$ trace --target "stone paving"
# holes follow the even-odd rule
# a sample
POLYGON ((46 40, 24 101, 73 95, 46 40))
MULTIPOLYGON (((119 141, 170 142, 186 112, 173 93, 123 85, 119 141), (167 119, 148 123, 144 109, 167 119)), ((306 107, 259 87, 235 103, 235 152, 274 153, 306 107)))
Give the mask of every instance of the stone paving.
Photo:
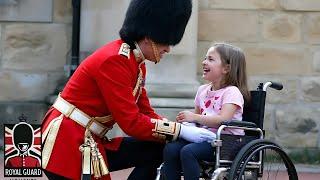
MULTIPOLYGON (((320 166, 310 165, 297 164, 295 165, 298 172, 299 179, 302 180, 319 180, 320 178, 320 166)), ((126 180, 133 168, 129 168, 129 169, 120 170, 120 171, 111 172, 111 176, 113 180, 126 180)), ((20 180, 27 179, 27 178, 4 178, 4 167, 3 154, 1 154, 0 157, 0 179, 9 180, 20 180)), ((44 177, 40 178, 28 178, 29 179, 46 180, 47 180, 46 176, 44 174, 44 177)))

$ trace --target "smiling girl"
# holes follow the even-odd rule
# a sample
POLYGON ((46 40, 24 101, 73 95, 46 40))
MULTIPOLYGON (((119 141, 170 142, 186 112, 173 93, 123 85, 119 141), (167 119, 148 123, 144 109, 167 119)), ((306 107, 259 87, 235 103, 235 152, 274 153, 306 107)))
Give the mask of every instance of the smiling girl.
MULTIPOLYGON (((244 100, 250 100, 250 95, 247 86, 246 65, 244 53, 241 49, 232 45, 224 43, 216 43, 208 50, 205 58, 202 63, 203 67, 203 78, 211 83, 199 86, 195 99, 195 112, 187 111, 179 112, 176 118, 178 122, 193 124, 210 130, 215 133, 222 122, 228 120, 242 120, 244 100)), ((210 161, 214 161, 214 149, 209 142, 192 143, 182 139, 181 140, 167 144, 164 150, 164 159, 163 174, 166 180, 172 180, 180 179, 181 171, 183 171, 184 177, 185 180, 198 180, 200 173, 200 167, 198 163, 201 160, 210 161)), ((227 134, 242 135, 244 134, 242 130, 234 129, 227 129, 221 133, 227 134)))

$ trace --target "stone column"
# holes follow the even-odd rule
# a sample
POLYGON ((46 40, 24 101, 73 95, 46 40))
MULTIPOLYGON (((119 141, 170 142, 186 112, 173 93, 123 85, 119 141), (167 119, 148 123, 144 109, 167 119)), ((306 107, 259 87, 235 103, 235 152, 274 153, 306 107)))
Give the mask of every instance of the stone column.
POLYGON ((100 47, 109 42, 120 37, 118 33, 122 25, 125 15, 126 10, 131 0, 109 0, 105 1, 97 0, 82 0, 81 9, 81 14, 80 37, 80 49, 81 53, 91 53, 100 47))

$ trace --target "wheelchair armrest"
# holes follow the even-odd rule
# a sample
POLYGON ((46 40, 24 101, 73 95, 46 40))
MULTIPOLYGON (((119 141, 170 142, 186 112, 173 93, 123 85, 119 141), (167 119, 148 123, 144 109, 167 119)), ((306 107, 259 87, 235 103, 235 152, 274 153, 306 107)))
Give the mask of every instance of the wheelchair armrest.
POLYGON ((256 124, 252 122, 242 121, 233 120, 230 120, 222 122, 222 125, 231 126, 243 127, 252 128, 256 128, 257 126, 256 124))

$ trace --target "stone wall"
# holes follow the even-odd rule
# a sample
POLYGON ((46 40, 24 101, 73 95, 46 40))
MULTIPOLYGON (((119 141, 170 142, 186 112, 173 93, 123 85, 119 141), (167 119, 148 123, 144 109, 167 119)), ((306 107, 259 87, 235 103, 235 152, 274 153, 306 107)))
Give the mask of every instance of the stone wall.
POLYGON ((284 88, 282 91, 268 90, 265 120, 265 125, 267 132, 267 137, 276 141, 287 148, 291 147, 302 148, 320 148, 320 134, 319 130, 320 126, 320 0, 263 0, 239 0, 235 1, 231 0, 199 0, 199 6, 198 41, 198 72, 200 77, 201 71, 201 62, 207 50, 214 42, 225 41, 236 45, 242 48, 245 52, 247 60, 247 66, 251 89, 254 89, 259 82, 272 81, 278 81, 284 83, 284 88))
MULTIPOLYGON (((48 107, 45 101, 46 97, 54 92, 57 86, 58 81, 65 76, 64 68, 71 46, 71 33, 72 11, 71 0, 53 0, 48 2, 53 2, 48 4, 49 8, 53 10, 49 12, 49 18, 44 21, 38 18, 33 18, 31 9, 29 12, 24 8, 30 8, 35 12, 37 8, 41 8, 42 3, 37 4, 35 3, 31 6, 25 6, 21 4, 21 9, 24 9, 25 17, 14 17, 16 20, 0 14, 2 21, 0 21, 0 110, 1 120, 0 134, 3 134, 3 123, 13 123, 18 122, 18 118, 22 113, 28 118, 29 122, 40 123, 41 119, 46 111, 48 107)), ((13 6, 19 6, 19 1, 18 4, 12 4, 12 14, 16 10, 13 6)), ((8 8, 2 4, 1 9, 8 8)), ((38 16, 46 12, 40 11, 38 16)), ((0 145, 3 144, 2 139, 0 145)))
MULTIPOLYGON (((240 46, 246 53, 250 83, 252 89, 256 87, 257 83, 270 80, 283 82, 285 88, 281 91, 269 90, 268 94, 265 119, 265 124, 268 138, 275 140, 285 147, 305 148, 319 148, 320 144, 320 14, 320 0, 314 0, 219 0, 199 0, 198 21, 198 31, 198 46, 197 56, 194 61, 198 63, 197 71, 201 83, 201 62, 208 48, 213 42, 224 41, 240 46)), ((71 28, 72 15, 71 0, 52 0, 52 14, 50 20, 6 21, 0 21, 0 112, 2 123, 0 129, 1 134, 3 130, 2 125, 16 120, 22 112, 31 120, 38 123, 47 109, 46 97, 54 92, 60 79, 65 77, 63 67, 69 58, 71 43, 71 28)), ((184 91, 177 95, 179 104, 186 103, 186 108, 192 103, 192 99, 185 101, 181 100, 184 91)), ((110 1, 113 8, 120 3, 127 5, 129 0, 115 1, 110 1)), ((174 116, 178 109, 163 109, 159 112, 165 111, 174 116)), ((100 2, 90 0, 93 7, 97 8, 100 2)), ((94 48, 101 41, 91 44, 89 48, 94 48)), ((164 107, 169 103, 157 101, 164 107)), ((107 20, 106 24, 113 24, 107 20)), ((115 10, 110 11, 111 15, 115 10)))

